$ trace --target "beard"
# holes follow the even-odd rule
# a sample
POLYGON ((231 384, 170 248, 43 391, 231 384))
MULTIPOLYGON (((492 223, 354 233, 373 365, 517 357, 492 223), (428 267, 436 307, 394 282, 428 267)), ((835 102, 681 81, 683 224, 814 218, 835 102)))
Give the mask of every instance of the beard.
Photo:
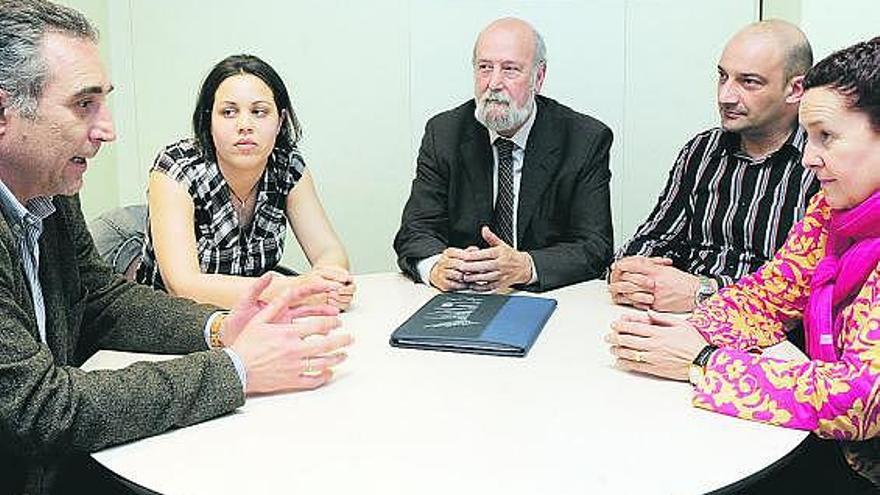
POLYGON ((531 114, 534 106, 534 91, 522 106, 516 105, 505 92, 487 89, 482 95, 475 97, 476 108, 474 113, 476 120, 489 129, 498 133, 517 129, 525 123, 531 114))

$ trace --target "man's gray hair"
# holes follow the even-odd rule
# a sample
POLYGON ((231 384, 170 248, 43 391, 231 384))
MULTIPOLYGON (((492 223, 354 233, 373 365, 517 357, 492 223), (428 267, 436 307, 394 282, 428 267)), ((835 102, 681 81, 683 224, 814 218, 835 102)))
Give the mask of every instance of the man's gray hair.
POLYGON ((99 34, 85 16, 73 9, 55 4, 45 0, 0 0, 0 89, 8 95, 7 108, 15 109, 25 118, 35 118, 39 99, 42 94, 48 75, 48 67, 41 53, 42 44, 47 33, 57 33, 76 38, 97 42, 99 34))
POLYGON ((535 37, 535 59, 532 63, 532 84, 534 84, 538 76, 538 67, 542 66, 547 67, 547 45, 544 44, 544 37, 540 34, 536 28, 532 28, 532 33, 535 37))

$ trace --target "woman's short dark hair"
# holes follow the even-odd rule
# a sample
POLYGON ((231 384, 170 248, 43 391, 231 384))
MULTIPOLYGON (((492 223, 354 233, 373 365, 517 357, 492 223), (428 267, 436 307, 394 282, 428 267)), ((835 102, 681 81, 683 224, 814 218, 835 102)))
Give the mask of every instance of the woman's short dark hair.
POLYGON ((806 89, 828 86, 846 99, 850 108, 863 112, 869 117, 874 131, 880 133, 880 35, 868 41, 861 42, 833 53, 816 64, 806 75, 804 85, 806 89))
POLYGON ((268 63, 253 55, 241 54, 227 57, 215 65, 201 85, 192 121, 194 136, 198 145, 209 160, 216 161, 216 152, 211 130, 211 120, 214 101, 217 89, 223 81, 232 76, 244 74, 254 75, 263 81, 271 90, 279 113, 283 111, 286 114, 275 142, 275 149, 287 153, 295 147, 301 138, 302 130, 291 103, 287 89, 279 75, 268 63))

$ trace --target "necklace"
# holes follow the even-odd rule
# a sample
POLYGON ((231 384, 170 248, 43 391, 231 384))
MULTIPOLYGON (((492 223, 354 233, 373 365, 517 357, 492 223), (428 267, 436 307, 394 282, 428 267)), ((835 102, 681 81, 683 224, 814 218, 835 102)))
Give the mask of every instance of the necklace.
POLYGON ((257 196, 254 194, 259 181, 259 179, 252 187, 243 199, 236 194, 230 186, 229 188, 233 209, 238 219, 239 224, 243 231, 247 230, 250 225, 254 215, 256 205, 254 201, 249 207, 248 203, 250 202, 251 198, 257 196))
POLYGON ((248 192, 243 199, 237 195, 233 188, 229 185, 229 189, 233 202, 233 206, 238 210, 243 209, 251 199, 251 198, 255 196, 253 193, 255 192, 256 188, 260 181, 258 179, 251 188, 248 192), (237 201, 237 205, 235 204, 237 201))

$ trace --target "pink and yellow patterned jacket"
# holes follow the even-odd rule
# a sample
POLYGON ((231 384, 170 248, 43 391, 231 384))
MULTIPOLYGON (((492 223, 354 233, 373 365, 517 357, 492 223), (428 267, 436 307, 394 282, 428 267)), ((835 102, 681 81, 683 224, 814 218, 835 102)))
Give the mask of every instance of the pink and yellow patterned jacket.
POLYGON ((712 343, 722 348, 712 355, 703 381, 697 385, 693 401, 696 406, 746 419, 816 432, 821 437, 843 440, 860 440, 877 436, 880 431, 880 297, 880 270, 873 271, 851 304, 843 310, 843 326, 836 343, 840 358, 837 362, 808 361, 802 362, 779 360, 762 355, 760 349, 785 340, 787 328, 801 320, 810 292, 810 282, 815 268, 823 256, 827 233, 825 227, 832 211, 820 191, 812 200, 803 220, 793 228, 784 245, 771 260, 755 273, 722 290, 694 312, 689 320, 712 343))

